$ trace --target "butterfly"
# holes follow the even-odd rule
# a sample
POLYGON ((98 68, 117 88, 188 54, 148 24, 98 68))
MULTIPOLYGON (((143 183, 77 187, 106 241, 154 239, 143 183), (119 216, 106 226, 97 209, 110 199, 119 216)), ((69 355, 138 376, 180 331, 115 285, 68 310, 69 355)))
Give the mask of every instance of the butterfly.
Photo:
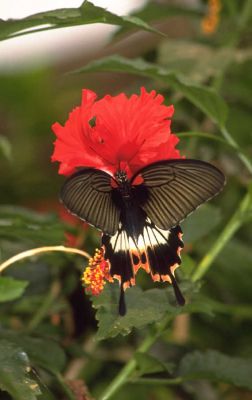
POLYGON ((200 205, 215 196, 224 186, 225 178, 222 172, 214 166, 206 162, 192 159, 170 159, 149 164, 138 171, 129 179, 125 171, 119 169, 113 176, 102 170, 87 167, 79 170, 68 178, 61 189, 60 199, 69 212, 99 229, 102 231, 102 243, 104 250, 104 257, 110 264, 110 275, 119 279, 121 288, 119 304, 119 314, 123 316, 127 312, 124 297, 124 289, 135 284, 135 275, 140 266, 150 273, 154 281, 169 281, 173 286, 176 298, 179 304, 183 305, 185 301, 174 276, 174 272, 181 262, 180 251, 183 247, 182 232, 179 223, 200 205))

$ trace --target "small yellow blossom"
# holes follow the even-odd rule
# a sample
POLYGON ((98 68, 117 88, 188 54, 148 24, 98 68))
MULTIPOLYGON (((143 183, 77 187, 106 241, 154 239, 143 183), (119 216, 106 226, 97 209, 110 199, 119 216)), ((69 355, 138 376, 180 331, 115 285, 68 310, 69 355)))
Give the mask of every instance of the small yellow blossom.
POLYGON ((201 28, 204 34, 213 34, 217 29, 219 23, 221 7, 221 1, 219 0, 208 0, 208 12, 206 16, 202 19, 201 24, 201 28))
POLYGON ((109 269, 109 264, 104 258, 104 249, 103 248, 99 249, 96 249, 94 257, 89 258, 89 264, 86 268, 83 274, 82 278, 82 282, 85 287, 87 293, 91 293, 93 295, 99 295, 103 289, 106 283, 106 281, 113 282, 113 278, 110 276, 109 269))

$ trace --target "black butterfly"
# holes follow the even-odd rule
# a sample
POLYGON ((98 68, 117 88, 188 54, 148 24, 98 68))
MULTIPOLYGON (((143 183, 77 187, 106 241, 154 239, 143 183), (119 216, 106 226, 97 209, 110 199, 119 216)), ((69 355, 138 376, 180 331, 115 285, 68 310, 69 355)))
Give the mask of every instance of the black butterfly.
POLYGON ((110 264, 110 274, 119 278, 121 285, 121 294, 119 304, 119 314, 123 316, 126 312, 124 297, 124 289, 134 283, 135 273, 141 266, 151 273, 153 279, 159 281, 169 281, 173 286, 178 303, 183 305, 185 301, 179 289, 174 276, 174 270, 181 263, 180 256, 180 251, 183 246, 181 229, 178 225, 183 219, 200 205, 214 196, 221 190, 225 182, 225 177, 220 170, 208 163, 202 161, 189 159, 172 159, 151 164, 141 169, 128 180, 126 172, 119 169, 113 177, 104 171, 92 168, 84 168, 75 173, 67 179, 61 191, 61 200, 67 209, 73 214, 104 232, 101 239, 105 250, 104 257, 110 264), (140 177, 143 183, 138 183, 140 177))

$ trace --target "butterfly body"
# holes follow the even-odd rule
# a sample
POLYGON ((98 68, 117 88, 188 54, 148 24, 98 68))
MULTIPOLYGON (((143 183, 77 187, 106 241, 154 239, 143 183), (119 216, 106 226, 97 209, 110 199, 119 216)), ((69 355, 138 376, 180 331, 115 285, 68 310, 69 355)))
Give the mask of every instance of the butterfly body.
POLYGON ((180 257, 180 251, 183 246, 182 233, 179 224, 183 219, 200 205, 214 196, 221 190, 225 182, 225 177, 217 168, 203 161, 186 159, 177 159, 160 161, 146 166, 136 173, 129 179, 125 171, 118 170, 113 177, 105 172, 91 168, 84 168, 68 178, 61 191, 61 200, 68 210, 73 214, 102 230, 102 244, 104 248, 104 258, 109 262, 111 276, 119 279, 122 288, 119 311, 122 316, 126 311, 123 295, 123 290, 135 284, 135 275, 139 268, 143 268, 150 273, 154 281, 167 281, 172 284, 178 303, 183 304, 184 300, 175 280, 174 272, 181 262, 180 257))
POLYGON ((134 195, 134 186, 130 182, 127 177, 126 173, 123 171, 118 171, 115 176, 116 184, 117 182, 118 187, 113 189, 113 193, 112 195, 113 201, 116 206, 120 211, 120 218, 119 216, 120 223, 123 228, 132 239, 137 243, 138 238, 141 233, 143 229, 144 222, 146 217, 146 213, 142 210, 139 203, 134 195))

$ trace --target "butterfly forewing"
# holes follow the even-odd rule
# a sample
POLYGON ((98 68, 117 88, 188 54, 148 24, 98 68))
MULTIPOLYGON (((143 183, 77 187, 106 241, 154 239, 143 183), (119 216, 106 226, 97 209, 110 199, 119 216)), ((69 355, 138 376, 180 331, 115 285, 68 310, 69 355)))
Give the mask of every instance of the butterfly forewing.
POLYGON ((120 213, 120 211, 112 199, 113 194, 113 190, 110 183, 111 181, 111 176, 105 172, 91 168, 87 168, 79 171, 68 178, 62 188, 60 195, 60 199, 68 210, 73 214, 93 225, 97 228, 110 235, 114 234, 118 228, 120 213))
POLYGON ((144 168, 132 177, 131 181, 133 185, 136 176, 141 175, 144 181, 144 185, 134 186, 136 202, 139 198, 140 205, 144 210, 152 221, 161 229, 169 229, 177 224, 200 205, 214 196, 221 190, 225 182, 225 178, 220 170, 208 163, 198 160, 181 159, 173 160, 161 161, 150 165, 144 168))

